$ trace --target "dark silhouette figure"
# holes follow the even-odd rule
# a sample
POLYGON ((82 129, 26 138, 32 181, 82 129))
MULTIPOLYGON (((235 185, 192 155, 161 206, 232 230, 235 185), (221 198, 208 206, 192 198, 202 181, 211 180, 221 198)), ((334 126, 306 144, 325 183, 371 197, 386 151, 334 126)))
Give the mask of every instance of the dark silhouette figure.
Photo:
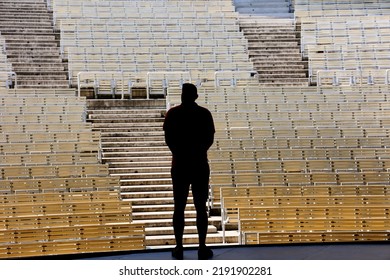
POLYGON ((183 85, 181 98, 182 104, 172 108, 167 112, 164 124, 165 140, 172 153, 172 166, 171 173, 173 185, 174 205, 173 223, 176 242, 176 247, 172 252, 173 257, 177 259, 183 259, 183 236, 185 221, 184 213, 189 192, 190 184, 192 192, 197 215, 196 221, 199 240, 198 259, 210 259, 213 255, 212 250, 206 247, 206 239, 208 224, 207 202, 209 191, 209 178, 210 172, 207 155, 207 151, 213 143, 214 139, 215 129, 213 119, 209 110, 198 105, 195 101, 198 97, 196 85, 187 83, 183 85))

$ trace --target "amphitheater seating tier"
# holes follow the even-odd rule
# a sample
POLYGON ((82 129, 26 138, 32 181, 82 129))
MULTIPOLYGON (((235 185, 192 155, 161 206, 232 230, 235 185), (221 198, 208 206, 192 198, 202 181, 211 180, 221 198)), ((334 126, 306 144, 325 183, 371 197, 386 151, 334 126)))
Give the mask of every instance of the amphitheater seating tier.
POLYGON ((132 204, 121 200, 118 178, 109 176, 108 165, 101 163, 100 133, 92 131, 91 125, 86 123, 86 97, 76 97, 75 90, 4 90, 0 91, 1 106, 0 155, 0 206, 2 210, 0 228, 0 258, 20 258, 66 254, 77 254, 91 252, 100 252, 124 250, 136 250, 145 248, 145 231, 143 223, 132 223, 132 204))

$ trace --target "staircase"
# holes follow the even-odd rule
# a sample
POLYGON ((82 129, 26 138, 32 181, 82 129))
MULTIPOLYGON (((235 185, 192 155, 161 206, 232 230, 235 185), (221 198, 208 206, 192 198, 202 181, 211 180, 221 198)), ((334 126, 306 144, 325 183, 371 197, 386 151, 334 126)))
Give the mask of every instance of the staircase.
MULTIPOLYGON (((133 222, 146 223, 146 247, 151 248, 175 245, 172 225, 173 205, 172 185, 170 176, 171 154, 165 143, 162 127, 165 113, 165 102, 141 100, 136 101, 112 100, 90 100, 88 104, 89 120, 93 125, 94 130, 102 131, 102 154, 104 163, 109 163, 111 176, 119 176, 121 184, 121 192, 123 200, 131 201, 133 206, 133 222)), ((186 212, 186 224, 184 242, 189 245, 198 243, 195 219, 195 210, 190 197, 186 212)), ((217 229, 220 225, 220 216, 210 217, 208 243, 222 243, 222 235, 217 229)), ((235 235, 228 240, 232 242, 237 242, 237 236, 235 235)))
POLYGON ((259 82, 265 86, 308 86, 308 69, 307 61, 302 60, 300 48, 300 32, 296 30, 292 20, 262 20, 245 17, 240 17, 240 27, 248 41, 248 50, 250 59, 253 61, 254 67, 259 75, 259 82))
POLYGON ((46 1, 42 0, 32 0, 14 1, 6 0, 0 2, 0 34, 5 38, 7 59, 12 64, 12 68, 17 76, 17 84, 18 88, 64 88, 68 87, 66 65, 64 64, 60 55, 59 42, 59 34, 54 31, 52 13, 48 11, 46 1))
POLYGON ((293 8, 292 5, 292 1, 286 0, 234 0, 234 4, 236 11, 242 14, 253 16, 272 18, 289 18, 291 19, 295 16, 291 13, 293 8))

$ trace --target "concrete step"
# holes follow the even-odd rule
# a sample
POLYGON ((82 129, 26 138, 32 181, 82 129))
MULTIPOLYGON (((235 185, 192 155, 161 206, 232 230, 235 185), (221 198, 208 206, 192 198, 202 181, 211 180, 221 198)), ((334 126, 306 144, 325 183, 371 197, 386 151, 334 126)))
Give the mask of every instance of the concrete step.
POLYGON ((163 137, 159 136, 154 136, 146 138, 144 137, 122 137, 120 136, 112 137, 105 136, 101 138, 102 143, 111 143, 122 142, 133 143, 136 145, 140 142, 142 146, 142 143, 145 143, 145 145, 150 145, 154 146, 165 145, 165 141, 163 137))
POLYGON ((35 80, 29 81, 22 81, 18 80, 18 88, 33 88, 37 89, 42 88, 51 88, 49 87, 56 88, 68 88, 69 86, 68 81, 65 80, 61 81, 60 80, 49 82, 51 81, 43 80, 39 80, 33 81, 35 80))
MULTIPOLYGON (((158 199, 168 198, 172 197, 172 191, 168 191, 162 192, 164 191, 148 192, 142 192, 144 193, 138 192, 129 192, 123 191, 122 196, 127 199, 133 200, 138 199, 142 199, 142 200, 150 198, 160 198, 158 199)), ((122 189, 121 187, 121 191, 122 193, 122 189)))
MULTIPOLYGON (((174 246, 176 243, 173 235, 162 235, 157 237, 147 236, 145 241, 147 247, 150 247, 166 245, 174 246)), ((210 245, 211 244, 219 244, 223 243, 223 237, 221 231, 216 233, 211 233, 207 235, 206 243, 210 245)), ((198 234, 187 234, 183 236, 183 243, 186 245, 198 245, 198 234)), ((234 234, 228 233, 226 239, 226 243, 236 244, 238 241, 238 234, 236 233, 234 234)))
POLYGON ((164 178, 154 178, 146 180, 144 179, 121 179, 121 190, 123 189, 125 192, 126 188, 125 186, 138 186, 157 185, 171 185, 172 183, 170 176, 168 176, 164 178))
POLYGON ((165 168, 171 165, 171 161, 169 160, 164 161, 162 160, 158 161, 156 160, 152 161, 144 160, 146 161, 132 162, 118 162, 114 161, 114 162, 109 164, 109 168, 112 170, 118 168, 118 169, 123 168, 135 168, 133 169, 139 168, 144 169, 161 168, 165 168))
POLYGON ((301 71, 305 72, 306 70, 305 66, 303 63, 299 64, 291 62, 290 63, 286 63, 283 61, 273 61, 272 63, 268 63, 265 61, 261 62, 257 62, 253 64, 259 67, 258 73, 262 73, 260 74, 266 73, 270 71, 279 71, 283 72, 296 71, 301 71))
POLYGON ((106 163, 110 164, 117 163, 126 163, 131 162, 138 163, 151 162, 151 164, 154 164, 154 162, 167 161, 171 161, 172 156, 171 155, 163 156, 149 156, 129 157, 125 157, 127 156, 119 157, 105 157, 103 154, 103 162, 106 163))
POLYGON ((291 32, 286 31, 278 33, 266 32, 259 31, 253 32, 254 33, 244 32, 244 36, 250 40, 260 40, 276 42, 283 42, 288 41, 297 40, 297 32, 294 31, 290 33, 291 32))
MULTIPOLYGON (((172 219, 173 215, 173 211, 160 211, 158 212, 133 212, 132 214, 133 220, 143 220, 162 219, 172 219)), ((185 211, 185 217, 188 218, 196 218, 196 211, 185 211)))
MULTIPOLYGON (((133 207, 134 206, 147 207, 151 206, 166 205, 173 205, 174 201, 172 196, 168 197, 155 197, 141 198, 143 199, 137 198, 127 198, 127 193, 125 192, 121 193, 122 199, 122 200, 131 202, 133 207)), ((187 202, 188 204, 192 203, 192 198, 189 197, 187 202)))
POLYGON ((169 178, 171 177, 170 172, 149 172, 147 173, 114 173, 110 175, 113 177, 118 177, 118 175, 121 179, 121 181, 128 179, 131 180, 136 180, 141 179, 145 180, 156 179, 169 178))
MULTIPOLYGON (((150 236, 167 235, 173 235, 174 233, 173 227, 146 227, 145 230, 146 236, 150 236)), ((184 229, 184 234, 197 234, 197 230, 196 226, 186 226, 184 229)), ((218 231, 216 227, 212 225, 209 225, 208 228, 208 234, 217 233, 218 231)))
POLYGON ((134 123, 130 122, 126 122, 122 120, 119 120, 119 122, 115 122, 109 123, 105 122, 101 123, 97 122, 93 122, 93 127, 95 128, 102 129, 104 132, 104 129, 118 128, 123 129, 127 129, 132 128, 147 132, 150 131, 155 131, 156 127, 160 127, 162 131, 162 127, 163 125, 161 122, 147 123, 142 122, 137 125, 134 123))
POLYGON ((164 137, 164 132, 163 130, 159 128, 158 130, 154 129, 148 129, 148 131, 143 131, 145 130, 140 129, 139 130, 137 126, 129 127, 104 127, 100 128, 91 126, 94 131, 98 131, 102 132, 102 137, 105 137, 106 135, 113 136, 119 136, 139 138, 144 138, 145 140, 149 139, 153 139, 156 137, 164 137))
POLYGON ((160 118, 163 116, 161 111, 159 110, 148 111, 142 110, 92 110, 88 110, 88 113, 91 117, 91 119, 96 119, 111 118, 124 117, 129 116, 127 117, 144 118, 160 118))
POLYGON ((303 64, 304 65, 308 65, 308 61, 302 61, 301 59, 301 55, 299 54, 291 54, 291 55, 280 53, 271 53, 269 54, 265 53, 261 55, 253 55, 253 53, 250 57, 250 59, 254 64, 257 63, 263 63, 265 62, 270 63, 274 63, 288 65, 299 65, 303 64))
POLYGON ((131 151, 139 151, 144 151, 148 152, 152 150, 153 151, 168 151, 168 147, 162 142, 147 142, 144 141, 140 142, 102 142, 102 148, 104 152, 131 151))
MULTIPOLYGON (((112 127, 114 123, 117 127, 121 124, 124 126, 129 126, 131 125, 138 126, 142 127, 157 126, 162 128, 163 124, 162 119, 145 119, 137 118, 125 117, 121 118, 117 117, 119 118, 105 119, 93 119, 94 127, 112 127)), ((92 119, 89 119, 90 122, 92 119)))
POLYGON ((142 174, 156 172, 160 172, 169 173, 171 168, 169 165, 167 166, 163 166, 159 167, 155 166, 141 167, 119 167, 115 168, 111 167, 109 168, 110 172, 110 174, 142 174))
POLYGON ((146 132, 138 131, 135 132, 128 128, 123 129, 119 128, 101 128, 99 129, 94 129, 101 131, 101 134, 102 138, 109 137, 116 137, 137 138, 135 139, 141 138, 146 139, 145 137, 149 137, 148 139, 156 139, 156 137, 164 137, 164 132, 162 129, 157 131, 150 131, 146 132))
POLYGON ((61 74, 65 73, 65 67, 62 63, 58 63, 57 65, 42 63, 16 63, 14 62, 12 63, 14 71, 19 73, 38 72, 61 72, 61 74))
POLYGON ((103 154, 105 157, 111 153, 125 153, 130 154, 136 157, 137 157, 141 154, 146 156, 151 155, 156 152, 156 155, 161 155, 165 156, 170 155, 169 147, 165 146, 151 147, 130 147, 127 145, 110 147, 106 147, 104 144, 102 147, 103 154))
MULTIPOLYGON (((167 211, 173 211, 174 209, 174 205, 172 202, 172 204, 168 204, 148 205, 132 205, 132 212, 148 212, 167 211)), ((186 206, 186 210, 190 210, 192 211, 196 209, 192 203, 188 203, 186 206)))
MULTIPOLYGON (((119 141, 119 139, 118 138, 118 142, 113 141, 107 142, 109 141, 102 141, 102 145, 105 149, 117 147, 124 147, 133 149, 136 148, 140 148, 147 149, 154 148, 158 149, 162 148, 166 148, 165 141, 149 141, 145 139, 141 141, 142 140, 133 142, 129 140, 124 142, 125 141, 119 141)), ((127 140, 125 139, 121 138, 123 139, 121 140, 127 140)))
POLYGON ((26 58, 32 57, 36 58, 36 59, 49 57, 51 58, 56 57, 62 60, 60 57, 60 52, 58 48, 56 47, 57 48, 46 49, 48 48, 38 49, 26 49, 22 52, 21 53, 19 49, 7 49, 7 56, 11 58, 14 57, 18 58, 19 57, 28 57, 26 58))
POLYGON ((31 55, 20 55, 20 54, 17 56, 13 56, 7 55, 7 60, 15 65, 16 64, 23 64, 21 63, 30 64, 35 64, 39 63, 50 64, 61 64, 65 66, 65 64, 63 64, 62 59, 57 55, 52 56, 38 57, 31 55))
MULTIPOLYGON (((173 189, 171 184, 167 184, 163 185, 142 185, 140 186, 136 185, 132 186, 126 185, 122 185, 121 188, 122 191, 130 194, 133 193, 140 193, 161 192, 172 192, 173 189)), ((122 184, 125 184, 123 181, 122 184)))
POLYGON ((61 72, 61 73, 46 72, 40 71, 41 72, 36 72, 30 71, 32 72, 23 71, 19 71, 17 72, 18 76, 18 84, 22 81, 26 82, 31 81, 39 81, 52 82, 56 83, 59 81, 52 81, 55 80, 66 80, 67 76, 61 72))
MULTIPOLYGON (((152 228, 167 227, 171 227, 173 226, 172 217, 168 217, 170 218, 158 219, 134 220, 133 223, 137 224, 145 224, 145 228, 152 228)), ((194 217, 190 217, 185 220, 185 226, 195 226, 196 224, 196 220, 194 217)))

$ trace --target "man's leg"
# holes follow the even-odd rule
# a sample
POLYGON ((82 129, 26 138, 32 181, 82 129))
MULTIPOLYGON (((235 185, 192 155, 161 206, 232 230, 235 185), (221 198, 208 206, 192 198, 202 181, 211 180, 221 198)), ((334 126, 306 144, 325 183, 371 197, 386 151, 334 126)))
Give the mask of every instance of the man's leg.
POLYGON ((206 247, 206 241, 208 225, 207 201, 209 193, 209 178, 210 172, 208 164, 201 167, 196 177, 193 182, 192 186, 192 190, 197 216, 196 221, 199 239, 199 248, 198 255, 199 259, 210 259, 213 255, 212 251, 206 247))
POLYGON ((173 191, 174 199, 174 203, 173 224, 176 243, 176 248, 183 248, 183 238, 185 222, 185 217, 184 213, 186 205, 189 192, 189 183, 187 178, 187 181, 184 175, 176 168, 172 168, 171 174, 172 174, 173 191))

